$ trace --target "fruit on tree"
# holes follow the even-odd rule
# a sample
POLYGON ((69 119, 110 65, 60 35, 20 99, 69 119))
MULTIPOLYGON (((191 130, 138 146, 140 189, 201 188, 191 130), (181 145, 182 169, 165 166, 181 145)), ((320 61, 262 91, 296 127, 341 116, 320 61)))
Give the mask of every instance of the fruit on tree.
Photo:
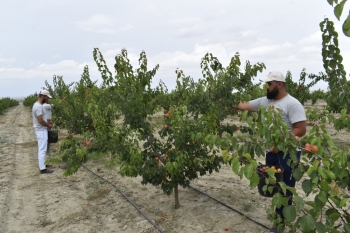
POLYGON ((224 227, 224 230, 227 231, 230 229, 228 227, 224 227))
POLYGON ((168 125, 166 125, 168 124, 164 125, 164 129, 168 129, 168 125))
POLYGON ((298 137, 300 136, 295 136, 296 141, 298 142, 300 138, 298 137))
POLYGON ((84 144, 86 146, 90 146, 92 144, 88 141, 85 141, 84 144))
POLYGON ((307 143, 305 144, 305 148, 303 148, 307 151, 311 151, 311 144, 307 143))
POLYGON ((169 118, 170 114, 168 113, 166 113, 165 116, 167 118, 169 118))
POLYGON ((318 147, 316 145, 312 145, 311 148, 312 153, 313 152, 317 152, 318 151, 318 147))

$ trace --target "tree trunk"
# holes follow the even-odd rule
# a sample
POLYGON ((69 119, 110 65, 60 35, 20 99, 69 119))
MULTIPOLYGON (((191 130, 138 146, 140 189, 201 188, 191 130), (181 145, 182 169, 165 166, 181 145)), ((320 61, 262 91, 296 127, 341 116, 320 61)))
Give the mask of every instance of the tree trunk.
POLYGON ((175 188, 174 192, 175 194, 175 209, 179 209, 180 207, 179 199, 178 192, 178 185, 176 185, 175 188))

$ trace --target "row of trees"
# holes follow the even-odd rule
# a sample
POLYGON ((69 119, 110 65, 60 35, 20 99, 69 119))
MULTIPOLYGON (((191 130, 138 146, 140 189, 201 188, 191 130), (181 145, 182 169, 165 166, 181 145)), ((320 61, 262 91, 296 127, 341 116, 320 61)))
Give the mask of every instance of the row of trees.
POLYGON ((8 108, 19 105, 19 102, 18 101, 8 97, 4 98, 1 98, 0 101, 0 115, 4 114, 8 109, 8 108))
MULTIPOLYGON (((81 165, 89 159, 102 157, 107 158, 111 167, 118 166, 121 175, 133 177, 142 176, 142 184, 148 183, 161 187, 166 194, 175 193, 175 208, 179 208, 178 186, 188 187, 191 180, 220 169, 221 164, 230 164, 237 175, 249 179, 251 188, 257 186, 259 181, 256 158, 265 155, 265 149, 273 146, 292 155, 290 163, 300 165, 293 171, 293 175, 299 182, 303 178, 301 191, 287 186, 282 182, 278 183, 281 192, 274 195, 268 212, 273 216, 275 207, 284 206, 285 223, 294 233, 298 228, 304 232, 350 232, 350 217, 347 204, 350 196, 348 191, 350 182, 349 159, 350 149, 337 148, 325 128, 325 123, 332 124, 338 130, 350 127, 348 116, 350 100, 347 96, 350 90, 345 76, 336 34, 332 22, 326 19, 321 23, 323 46, 322 55, 326 72, 318 75, 301 72, 299 83, 294 83, 290 73, 287 74, 287 91, 302 102, 324 98, 328 105, 325 109, 307 110, 308 121, 315 122, 308 135, 297 141, 282 121, 281 116, 274 108, 262 109, 257 113, 251 114, 234 110, 231 106, 265 95, 265 89, 258 84, 254 84, 254 79, 265 67, 264 63, 251 64, 248 60, 243 66, 238 53, 233 57, 227 67, 223 66, 218 59, 211 54, 205 55, 201 62, 203 78, 196 81, 181 70, 176 71, 176 88, 170 92, 164 83, 160 83, 156 88, 151 88, 151 82, 160 66, 148 69, 146 53, 142 52, 139 59, 139 67, 135 69, 131 66, 126 49, 115 57, 115 76, 109 69, 99 49, 94 49, 93 55, 103 80, 100 86, 90 79, 89 70, 86 66, 79 82, 66 84, 61 76, 53 76, 53 87, 46 82, 47 88, 53 96, 54 110, 54 121, 59 127, 66 128, 69 133, 67 137, 60 145, 60 153, 52 162, 62 162, 66 164, 65 176, 77 171, 81 165), (305 150, 301 162, 296 157, 296 146, 304 148, 307 143, 318 147, 317 153, 305 150), (330 92, 317 91, 310 93, 310 88, 321 80, 328 81, 330 92), (227 124, 223 121, 229 116, 237 116, 242 120, 240 125, 227 124), (287 206, 286 190, 290 190, 294 195, 292 206, 287 206), (316 197, 309 202, 299 197, 301 192, 307 195, 313 193, 316 197), (160 111, 165 114, 155 125, 154 115, 160 111)), ((275 185, 274 172, 270 171, 266 182, 275 185)))

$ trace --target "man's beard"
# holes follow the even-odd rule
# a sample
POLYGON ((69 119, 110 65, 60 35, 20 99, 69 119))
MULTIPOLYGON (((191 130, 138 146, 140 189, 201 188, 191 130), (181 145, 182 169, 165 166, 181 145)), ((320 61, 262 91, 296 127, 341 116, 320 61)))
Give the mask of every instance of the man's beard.
POLYGON ((279 92, 278 88, 276 86, 271 92, 267 90, 267 94, 266 95, 267 99, 274 99, 278 96, 279 92))

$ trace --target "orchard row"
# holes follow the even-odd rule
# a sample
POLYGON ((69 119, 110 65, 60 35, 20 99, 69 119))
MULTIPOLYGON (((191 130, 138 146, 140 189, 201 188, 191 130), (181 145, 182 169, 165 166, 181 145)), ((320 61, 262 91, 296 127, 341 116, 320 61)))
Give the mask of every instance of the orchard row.
MULTIPOLYGON (((203 77, 197 80, 185 75, 182 70, 176 70, 176 88, 170 92, 162 81, 156 88, 151 88, 151 83, 159 68, 148 69, 146 53, 142 52, 139 59, 139 67, 135 69, 131 66, 126 49, 116 56, 115 70, 111 73, 99 49, 94 49, 93 55, 104 82, 99 86, 90 79, 89 70, 86 66, 80 80, 76 83, 66 84, 61 76, 53 76, 53 87, 46 83, 47 88, 53 96, 54 110, 54 121, 57 126, 66 128, 70 134, 60 145, 60 154, 52 160, 66 165, 65 175, 69 175, 77 171, 81 165, 89 159, 103 157, 108 158, 110 166, 118 166, 121 175, 133 177, 140 176, 143 184, 151 184, 161 188, 168 195, 175 193, 175 208, 179 208, 178 186, 188 187, 191 181, 214 171, 218 172, 223 163, 231 165, 233 172, 241 178, 245 177, 250 180, 250 187, 256 187, 259 181, 257 157, 265 156, 265 149, 273 147, 291 155, 290 164, 299 166, 293 172, 293 176, 302 183, 302 191, 289 187, 282 181, 277 184, 281 191, 273 196, 268 213, 274 216, 276 207, 284 206, 285 224, 294 232, 299 229, 305 232, 347 232, 350 228, 350 217, 348 213, 350 174, 349 148, 337 148, 324 125, 334 125, 335 130, 350 129, 349 110, 350 100, 347 96, 350 91, 348 83, 343 77, 344 69, 341 63, 336 34, 332 23, 326 19, 321 23, 325 72, 318 75, 301 73, 299 83, 293 83, 290 74, 287 84, 288 92, 302 101, 309 100, 312 95, 309 89, 320 80, 328 81, 330 89, 328 93, 316 92, 329 104, 323 109, 308 109, 307 114, 308 121, 313 122, 313 127, 305 137, 297 138, 290 133, 277 108, 260 109, 257 113, 239 112, 232 109, 232 105, 266 95, 266 90, 253 81, 266 67, 263 63, 251 64, 248 60, 243 67, 238 54, 233 56, 228 66, 224 67, 211 53, 204 56, 201 63, 203 77), (241 120, 239 125, 225 123, 225 119, 234 115, 241 120), (289 197, 285 196, 287 189, 294 194, 292 206, 287 205, 289 197), (308 195, 313 193, 315 197, 314 201, 307 201, 300 197, 301 193, 308 195), (296 151, 297 146, 303 148, 302 161, 297 160, 296 151), (165 115, 155 123, 155 114, 161 110, 165 115)), ((271 179, 267 179, 268 184, 277 185, 274 181, 274 170, 270 168, 266 170, 271 179)), ((278 222, 281 218, 271 218, 278 222)))

